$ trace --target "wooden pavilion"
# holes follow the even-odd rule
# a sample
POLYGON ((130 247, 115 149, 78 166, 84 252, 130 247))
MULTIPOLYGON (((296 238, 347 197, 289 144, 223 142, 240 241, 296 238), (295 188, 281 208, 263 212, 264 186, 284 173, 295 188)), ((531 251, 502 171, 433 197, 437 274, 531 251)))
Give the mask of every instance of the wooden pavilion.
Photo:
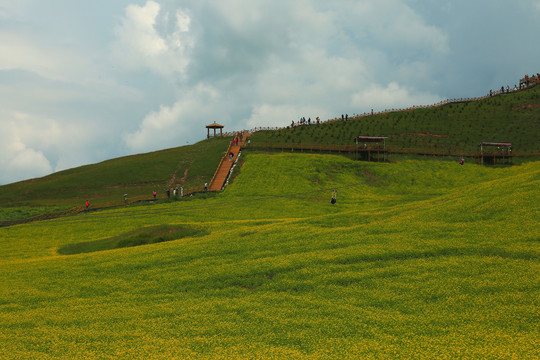
POLYGON ((512 144, 508 142, 481 142, 480 145, 480 152, 481 164, 487 163, 490 164, 496 164, 500 161, 504 164, 508 164, 512 159, 512 144))
POLYGON ((387 160, 387 151, 385 142, 388 137, 357 136, 355 139, 356 148, 356 152, 355 157, 357 160, 361 159, 369 161, 376 156, 377 161, 380 161, 380 155, 382 154, 383 158, 383 162, 387 160))
POLYGON ((220 136, 223 136, 222 131, 222 129, 225 127, 222 125, 218 124, 215 122, 211 124, 206 126, 207 130, 207 138, 209 138, 211 137, 210 133, 210 129, 212 129, 214 130, 213 137, 216 137, 216 129, 219 129, 220 131, 220 136))

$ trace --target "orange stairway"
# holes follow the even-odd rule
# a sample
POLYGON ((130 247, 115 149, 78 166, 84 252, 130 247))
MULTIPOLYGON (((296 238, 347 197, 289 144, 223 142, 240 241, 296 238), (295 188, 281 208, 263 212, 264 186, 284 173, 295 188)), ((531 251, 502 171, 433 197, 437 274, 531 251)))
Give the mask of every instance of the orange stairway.
POLYGON ((244 144, 246 140, 251 134, 243 134, 242 138, 238 137, 238 145, 234 145, 234 139, 231 143, 226 154, 222 159, 213 177, 209 187, 209 191, 220 191, 223 187, 227 179, 230 170, 237 158, 241 148, 244 144))

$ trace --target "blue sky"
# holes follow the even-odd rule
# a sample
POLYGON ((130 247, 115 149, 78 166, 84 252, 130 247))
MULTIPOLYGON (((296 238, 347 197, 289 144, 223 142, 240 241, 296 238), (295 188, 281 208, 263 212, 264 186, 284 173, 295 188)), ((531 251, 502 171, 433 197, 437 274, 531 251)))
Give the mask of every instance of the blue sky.
POLYGON ((524 74, 540 73, 540 20, 540 0, 400 0, 354 1, 298 0, 294 1, 268 0, 240 1, 170 0, 136 1, 0 0, 0 184, 41 176, 60 170, 121 156, 194 143, 206 137, 205 125, 217 120, 229 131, 262 126, 285 126, 299 116, 328 118, 380 109, 430 104, 446 98, 480 96, 503 85, 514 86, 524 74))

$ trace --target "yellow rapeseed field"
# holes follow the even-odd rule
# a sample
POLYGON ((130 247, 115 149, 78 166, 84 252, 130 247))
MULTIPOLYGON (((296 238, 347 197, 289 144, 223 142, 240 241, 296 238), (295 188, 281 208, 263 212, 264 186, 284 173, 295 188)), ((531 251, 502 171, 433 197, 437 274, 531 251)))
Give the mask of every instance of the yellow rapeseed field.
POLYGON ((485 359, 540 359, 539 315, 540 161, 509 167, 487 167, 436 160, 377 163, 355 162, 338 156, 281 154, 272 156, 249 153, 241 172, 223 193, 213 198, 109 210, 0 229, 0 359, 485 359), (205 233, 153 244, 60 256, 58 250, 67 245, 97 241, 164 224, 203 229, 205 233), (330 204, 332 191, 337 189, 337 204, 330 204))

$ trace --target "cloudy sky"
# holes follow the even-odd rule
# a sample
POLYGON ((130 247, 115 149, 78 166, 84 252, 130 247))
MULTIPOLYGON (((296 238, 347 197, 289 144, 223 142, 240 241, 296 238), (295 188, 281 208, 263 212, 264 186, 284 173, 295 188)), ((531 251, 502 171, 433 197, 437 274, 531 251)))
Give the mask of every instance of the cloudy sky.
POLYGON ((285 126, 299 116, 329 118, 381 109, 434 103, 445 98, 479 96, 508 83, 512 87, 522 75, 540 72, 540 0, 202 0, 0 0, 0 184, 41 176, 64 169, 130 154, 145 152, 194 143, 206 137, 205 125, 215 121, 225 125, 225 130, 236 130, 258 126, 285 126))

